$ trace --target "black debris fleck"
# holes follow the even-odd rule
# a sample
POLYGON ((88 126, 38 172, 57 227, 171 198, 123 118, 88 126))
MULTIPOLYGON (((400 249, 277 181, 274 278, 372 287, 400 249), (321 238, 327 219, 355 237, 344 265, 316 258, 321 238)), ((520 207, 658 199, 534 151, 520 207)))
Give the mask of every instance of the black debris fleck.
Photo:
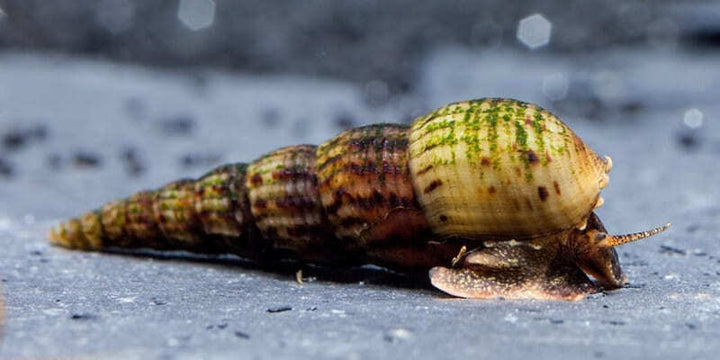
POLYGON ((290 311, 292 310, 292 307, 288 306, 278 306, 276 307, 271 307, 267 309, 267 312, 270 313, 277 313, 281 312, 290 311))
POLYGON ((185 136, 190 134, 194 129, 195 125, 195 121, 191 116, 187 115, 179 115, 172 117, 161 120, 158 123, 160 129, 164 134, 174 136, 185 136))
POLYGON ((147 107, 145 103, 141 98, 135 97, 130 98, 126 99, 123 105, 123 109, 128 116, 135 120, 142 120, 145 118, 146 112, 147 107))
POLYGON ((135 148, 129 147, 123 149, 120 155, 122 161, 126 172, 131 176, 135 177, 140 175, 145 171, 145 167, 139 157, 135 148))
POLYGON ((555 324, 563 324, 564 322, 564 320, 560 319, 550 319, 550 323, 555 324))
POLYGON ((152 303, 155 305, 159 306, 166 305, 167 303, 167 302, 161 299, 156 298, 152 298, 152 303))
POLYGON ((222 158, 219 154, 211 153, 194 153, 183 155, 180 160, 180 165, 186 168, 197 167, 207 167, 218 163, 222 158))
POLYGON ((10 162, 3 157, 0 157, 0 177, 6 178, 10 178, 13 177, 14 173, 14 169, 10 162))
POLYGON ((314 306, 307 308, 306 311, 316 311, 318 308, 315 306, 314 306))
MULTIPOLYGON (((639 283, 637 284, 633 283, 629 283, 624 286, 626 288, 636 289, 640 289, 646 287, 646 284, 644 283, 639 283)), ((653 273, 656 275, 659 273, 653 273)))
POLYGON ((665 245, 661 245, 660 248, 660 253, 667 254, 671 254, 686 255, 686 251, 681 249, 665 245))
POLYGON ((235 331, 234 334, 236 337, 244 339, 250 339, 250 335, 246 333, 239 331, 235 331))
POLYGON ((70 319, 75 320, 92 320, 96 318, 96 316, 92 314, 82 313, 75 313, 70 316, 70 319))
POLYGON ((628 324, 624 321, 618 320, 605 320, 607 321, 602 321, 603 324, 607 324, 615 326, 622 326, 628 324))
POLYGON ((72 162, 75 167, 80 168, 95 168, 101 166, 101 159, 100 155, 85 151, 78 151, 73 154, 72 158, 72 162))
POLYGON ((59 170, 62 166, 63 161, 61 155, 55 153, 47 156, 47 158, 46 162, 48 166, 49 167, 53 170, 59 170))
POLYGON ((697 325, 687 322, 689 323, 685 323, 685 325, 688 329, 692 330, 695 330, 697 327, 697 325))
POLYGON ((701 144, 701 140, 696 132, 690 132, 684 131, 676 134, 676 139, 679 145, 685 150, 690 151, 697 150, 701 144))
POLYGON ((279 109, 274 108, 269 108, 264 110, 261 116, 262 122, 265 127, 273 128, 279 125, 281 118, 279 109))
POLYGON ((345 130, 345 129, 349 129, 355 127, 356 122, 354 118, 351 114, 347 113, 341 113, 337 115, 336 114, 334 121, 335 125, 339 128, 345 130))
POLYGON ((220 329, 224 329, 229 325, 226 323, 220 323, 222 324, 218 324, 217 327, 220 329))
POLYGON ((30 254, 35 256, 39 256, 43 255, 42 251, 38 250, 34 250, 30 252, 30 254))
POLYGON ((35 126, 22 128, 23 127, 17 127, 9 129, 6 133, 2 135, 2 147, 6 150, 12 151, 20 149, 29 144, 30 142, 35 141, 39 142, 45 140, 48 132, 46 127, 42 125, 35 126))

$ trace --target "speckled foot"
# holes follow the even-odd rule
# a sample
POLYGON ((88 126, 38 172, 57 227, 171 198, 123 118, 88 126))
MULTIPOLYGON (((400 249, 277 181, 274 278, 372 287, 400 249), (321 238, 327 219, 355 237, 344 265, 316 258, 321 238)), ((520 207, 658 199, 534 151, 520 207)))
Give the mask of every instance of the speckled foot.
POLYGON ((487 248, 468 254, 459 268, 433 267, 429 273, 431 283, 437 288, 451 295, 466 298, 545 299, 550 300, 580 300, 588 294, 598 291, 597 286, 574 264, 564 259, 557 249, 550 247, 546 248, 511 242, 499 243, 487 248))

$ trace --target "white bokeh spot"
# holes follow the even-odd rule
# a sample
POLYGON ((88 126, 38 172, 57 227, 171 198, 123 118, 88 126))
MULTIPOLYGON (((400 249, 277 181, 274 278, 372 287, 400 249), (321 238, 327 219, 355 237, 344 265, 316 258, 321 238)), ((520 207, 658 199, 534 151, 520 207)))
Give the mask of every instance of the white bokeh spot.
POLYGON ((210 27, 214 22, 216 6, 214 0, 180 0, 177 15, 178 19, 189 29, 195 31, 210 27))
POLYGON ((694 129, 698 128, 703 125, 703 120, 704 114, 698 108, 692 108, 687 110, 684 114, 683 119, 684 124, 688 127, 694 129))
POLYGON ((533 50, 546 45, 550 42, 552 29, 552 23, 540 14, 534 14, 520 20, 517 30, 517 39, 526 46, 533 50))
POLYGON ((548 75, 544 77, 542 85, 542 90, 544 95, 549 99, 553 101, 557 101, 562 100, 566 97, 569 84, 568 78, 565 74, 561 73, 554 73, 548 75))
POLYGON ((128 0, 102 0, 97 5, 95 13, 95 21, 109 31, 116 34, 129 30, 133 26, 135 8, 133 4, 128 0))

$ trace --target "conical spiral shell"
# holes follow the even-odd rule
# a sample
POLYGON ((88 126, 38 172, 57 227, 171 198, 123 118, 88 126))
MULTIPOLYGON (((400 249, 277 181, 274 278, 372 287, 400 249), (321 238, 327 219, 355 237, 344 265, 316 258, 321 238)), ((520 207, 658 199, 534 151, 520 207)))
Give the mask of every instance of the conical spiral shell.
POLYGON ((558 232, 581 224, 595 207, 602 187, 607 183, 608 164, 584 144, 570 129, 551 113, 534 105, 507 99, 481 99, 450 104, 414 121, 410 137, 410 166, 413 176, 415 192, 434 233, 443 236, 453 236, 473 238, 492 237, 523 239, 558 232))
POLYGON ((50 237, 56 244, 79 249, 126 248, 185 249, 202 252, 231 252, 252 258, 277 250, 294 252, 310 261, 370 259, 405 265, 429 264, 457 249, 430 240, 447 237, 525 239, 580 227, 594 208, 602 203, 598 193, 607 183, 611 161, 601 159, 554 115, 534 105, 507 99, 482 99, 451 104, 415 120, 411 127, 393 124, 378 124, 347 130, 319 146, 299 145, 276 150, 248 164, 230 164, 219 167, 196 180, 182 179, 153 191, 141 191, 125 199, 108 203, 98 210, 67 221, 51 231, 50 237))

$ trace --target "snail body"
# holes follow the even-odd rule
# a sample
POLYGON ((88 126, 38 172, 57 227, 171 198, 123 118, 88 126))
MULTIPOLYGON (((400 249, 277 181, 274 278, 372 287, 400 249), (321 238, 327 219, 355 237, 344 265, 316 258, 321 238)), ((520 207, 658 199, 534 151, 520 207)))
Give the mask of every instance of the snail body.
POLYGON ((577 299, 600 288, 618 288, 626 281, 612 246, 650 236, 665 228, 621 236, 608 235, 593 209, 601 205, 600 190, 607 185, 612 162, 597 155, 554 115, 534 105, 510 99, 481 99, 450 104, 414 120, 413 125, 379 124, 347 130, 319 146, 301 145, 278 149, 248 164, 226 164, 195 180, 181 179, 154 191, 142 191, 65 222, 50 231, 49 240, 63 247, 87 250, 129 248, 180 249, 208 253, 232 253, 256 259, 295 257, 303 261, 333 265, 372 263, 409 271, 430 269, 430 282, 446 293, 466 297, 577 299))

